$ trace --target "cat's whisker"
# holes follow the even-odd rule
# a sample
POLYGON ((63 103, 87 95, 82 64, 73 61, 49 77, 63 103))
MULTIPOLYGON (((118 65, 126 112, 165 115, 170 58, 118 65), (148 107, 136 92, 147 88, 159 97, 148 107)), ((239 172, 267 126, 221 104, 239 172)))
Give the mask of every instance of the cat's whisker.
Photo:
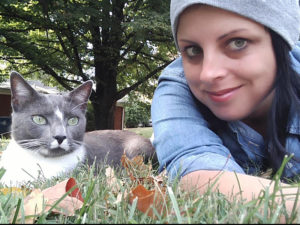
POLYGON ((5 132, 0 134, 1 138, 5 137, 4 136, 12 133, 12 131, 7 131, 9 132, 5 132))
POLYGON ((36 150, 40 148, 45 148, 47 143, 44 141, 37 139, 28 139, 24 140, 19 140, 17 143, 23 147, 27 149, 34 150, 36 150))
POLYGON ((83 141, 73 140, 73 144, 78 146, 75 147, 83 146, 81 145, 85 146, 85 143, 83 141))
MULTIPOLYGON (((10 131, 3 133, 0 134, 3 135, 10 134, 16 131, 18 130, 16 129, 11 129, 10 131)), ((20 127, 19 129, 21 129, 20 127)), ((22 125, 22 124, 21 123, 21 125, 22 125)))

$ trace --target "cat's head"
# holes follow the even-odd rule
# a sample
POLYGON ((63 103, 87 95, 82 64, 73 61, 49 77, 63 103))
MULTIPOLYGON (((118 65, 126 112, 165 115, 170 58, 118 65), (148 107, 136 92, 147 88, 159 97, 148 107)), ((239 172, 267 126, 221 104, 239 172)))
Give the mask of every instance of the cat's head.
POLYGON ((12 72, 10 76, 11 92, 12 118, 12 136, 16 142, 24 148, 35 152, 47 157, 55 157, 70 153, 81 146, 86 127, 86 120, 85 115, 87 107, 87 103, 92 90, 93 81, 87 81, 72 91, 67 93, 55 94, 43 94, 36 91, 23 79, 21 75, 16 72, 12 72))

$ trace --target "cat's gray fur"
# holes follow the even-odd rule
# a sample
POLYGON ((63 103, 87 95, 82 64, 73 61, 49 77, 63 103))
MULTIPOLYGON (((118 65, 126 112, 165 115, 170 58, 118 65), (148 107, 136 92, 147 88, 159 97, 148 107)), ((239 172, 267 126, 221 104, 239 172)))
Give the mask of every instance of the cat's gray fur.
POLYGON ((103 159, 109 164, 115 166, 120 164, 120 160, 124 151, 129 158, 139 155, 143 155, 145 159, 152 158, 155 163, 156 159, 155 151, 149 139, 148 139, 129 131, 115 130, 99 130, 85 133, 86 125, 86 119, 85 115, 87 107, 87 103, 92 89, 92 81, 86 82, 69 93, 55 94, 42 94, 37 92, 16 72, 12 72, 10 79, 11 83, 12 117, 12 139, 8 147, 2 154, 0 165, 7 170, 1 181, 8 185, 17 185, 24 182, 36 179, 40 179, 40 171, 45 178, 50 178, 73 170, 78 164, 86 161, 91 165, 96 158, 96 164, 103 163, 103 159), (31 175, 19 174, 24 170, 31 175), (42 169, 37 173, 35 173, 38 168, 42 169))

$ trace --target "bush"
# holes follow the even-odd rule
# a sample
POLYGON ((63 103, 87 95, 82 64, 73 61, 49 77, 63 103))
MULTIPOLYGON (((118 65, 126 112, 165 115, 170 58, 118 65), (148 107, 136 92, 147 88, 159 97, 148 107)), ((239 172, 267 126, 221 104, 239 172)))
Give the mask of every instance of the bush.
POLYGON ((143 102, 137 101, 133 102, 130 102, 125 105, 125 126, 128 128, 138 127, 140 123, 140 126, 144 126, 148 125, 150 118, 150 109, 151 105, 143 102))

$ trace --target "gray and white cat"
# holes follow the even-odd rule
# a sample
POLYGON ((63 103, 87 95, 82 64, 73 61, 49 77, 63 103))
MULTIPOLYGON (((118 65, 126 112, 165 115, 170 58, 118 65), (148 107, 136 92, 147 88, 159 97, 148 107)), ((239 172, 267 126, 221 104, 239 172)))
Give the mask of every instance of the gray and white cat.
POLYGON ((96 160, 96 165, 100 163, 105 159, 108 164, 115 166, 120 164, 120 160, 124 151, 129 158, 139 155, 144 155, 147 160, 150 156, 156 162, 155 151, 149 139, 148 139, 129 131, 115 130, 100 130, 89 132, 85 132, 86 124, 86 119, 85 115, 88 101, 93 85, 92 81, 87 81, 72 91, 67 93, 55 94, 43 94, 36 91, 16 72, 12 72, 10 78, 11 87, 12 123, 12 136, 9 144, 2 154, 0 163, 0 167, 4 167, 7 170, 1 180, 2 183, 11 186, 18 186, 34 180, 59 176, 72 171, 81 163, 86 162, 90 165, 96 160))

